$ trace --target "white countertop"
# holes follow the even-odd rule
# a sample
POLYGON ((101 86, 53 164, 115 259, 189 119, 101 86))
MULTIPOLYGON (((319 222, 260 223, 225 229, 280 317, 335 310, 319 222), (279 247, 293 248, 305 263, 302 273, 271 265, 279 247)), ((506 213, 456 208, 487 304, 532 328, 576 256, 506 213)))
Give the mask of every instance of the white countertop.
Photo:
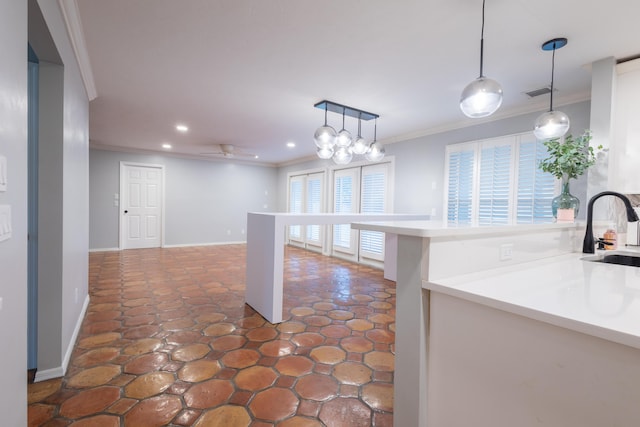
POLYGON ((585 225, 578 223, 569 223, 529 224, 486 226, 451 225, 441 221, 419 220, 421 221, 358 221, 351 224, 351 228, 383 232, 402 235, 421 237, 474 236, 472 235, 526 233, 537 230, 556 229, 574 229, 585 225))
POLYGON ((587 254, 572 253, 565 255, 475 273, 451 277, 423 283, 424 288, 475 302, 495 308, 640 349, 640 268, 580 260, 587 254))

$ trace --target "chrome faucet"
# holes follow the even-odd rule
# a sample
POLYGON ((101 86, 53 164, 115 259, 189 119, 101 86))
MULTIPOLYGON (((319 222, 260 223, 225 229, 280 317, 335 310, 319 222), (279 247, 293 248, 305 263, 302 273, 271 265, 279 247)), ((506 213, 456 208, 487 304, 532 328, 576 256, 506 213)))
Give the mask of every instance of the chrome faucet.
POLYGON ((592 227, 592 223, 593 205, 596 200, 603 196, 607 196, 608 195, 620 198, 625 203, 627 218, 628 222, 632 222, 639 221, 639 219, 631 204, 630 200, 622 194, 611 191, 605 191, 595 195, 589 200, 587 208, 587 220, 585 236, 583 244, 583 253, 595 253, 595 244, 592 227))

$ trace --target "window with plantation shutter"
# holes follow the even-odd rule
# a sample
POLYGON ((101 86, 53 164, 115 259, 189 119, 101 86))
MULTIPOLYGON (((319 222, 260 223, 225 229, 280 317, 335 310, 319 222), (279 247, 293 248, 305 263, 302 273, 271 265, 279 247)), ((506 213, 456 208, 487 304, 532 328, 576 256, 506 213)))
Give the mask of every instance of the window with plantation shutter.
MULTIPOLYGON (((392 211, 390 188, 391 188, 393 165, 392 161, 388 161, 372 164, 365 164, 339 169, 334 169, 333 190, 334 213, 358 213, 369 214, 386 213, 392 211)), ((357 261, 363 261, 373 265, 377 265, 384 260, 385 242, 384 233, 352 230, 350 224, 333 225, 333 251, 334 255, 357 261)))
POLYGON ((553 175, 542 171, 537 167, 540 161, 548 157, 547 150, 542 141, 537 141, 535 137, 531 136, 529 138, 521 141, 519 146, 517 216, 516 222, 520 224, 529 223, 546 223, 554 221, 551 209, 551 201, 555 195, 556 187, 556 181, 553 175))
MULTIPOLYGON (((303 213, 303 189, 304 177, 302 176, 290 177, 289 192, 289 213, 303 213)), ((302 227, 298 225, 289 226, 289 240, 303 241, 302 231, 302 227)))
MULTIPOLYGON (((321 213, 322 211, 323 187, 324 173, 308 174, 306 181, 307 184, 306 189, 306 213, 321 213)), ((306 242, 320 246, 322 245, 321 234, 321 227, 318 225, 310 225, 306 227, 306 242)))
POLYGON ((481 225, 491 225, 508 224, 510 220, 511 173, 511 158, 512 146, 508 141, 506 144, 502 143, 482 147, 480 154, 478 209, 478 223, 481 225))
MULTIPOLYGON (((288 201, 288 212, 293 213, 319 213, 326 212, 325 187, 325 171, 320 172, 304 173, 289 176, 288 201)), ((324 244, 325 232, 324 234, 325 226, 315 225, 304 226, 298 225, 288 226, 288 240, 290 244, 316 250, 321 250, 324 244)))
MULTIPOLYGON (((334 213, 357 213, 358 204, 357 203, 357 186, 358 170, 354 168, 349 169, 337 170, 334 173, 334 198, 333 209, 334 213)), ((335 249, 354 253, 354 249, 351 240, 351 231, 350 224, 341 224, 333 226, 333 245, 335 249)))
POLYGON ((551 174, 542 172, 538 167, 539 161, 547 157, 546 147, 528 132, 522 134, 446 146, 445 206, 448 223, 457 224, 493 225, 523 223, 544 223, 553 221, 550 206, 556 190, 556 180, 551 174))
POLYGON ((446 180, 447 202, 446 213, 448 222, 455 224, 470 224, 472 220, 475 153, 475 149, 471 146, 467 147, 461 146, 457 147, 447 146, 447 165, 446 170, 448 175, 446 180))
MULTIPOLYGON (((362 167, 361 174, 361 203, 360 212, 369 214, 386 212, 388 164, 380 164, 376 165, 362 167)), ((382 261, 384 253, 384 234, 380 232, 368 231, 364 230, 360 232, 360 256, 371 258, 382 261)))

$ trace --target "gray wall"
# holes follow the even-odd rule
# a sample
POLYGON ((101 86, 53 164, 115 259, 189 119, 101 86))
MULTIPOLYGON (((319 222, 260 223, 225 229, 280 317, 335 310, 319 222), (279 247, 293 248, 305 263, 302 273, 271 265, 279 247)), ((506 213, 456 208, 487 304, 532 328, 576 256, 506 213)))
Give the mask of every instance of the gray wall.
MULTIPOLYGON (((442 219, 444 196, 443 188, 444 180, 445 150, 446 145, 531 131, 536 118, 541 112, 532 113, 483 123, 467 127, 386 145, 386 155, 395 157, 394 209, 396 213, 416 213, 431 214, 435 208, 435 219, 442 219)), ((278 211, 286 211, 287 174, 294 171, 330 166, 333 162, 316 159, 280 168, 278 175, 278 211)), ((570 132, 578 135, 589 128, 590 102, 586 101, 556 108, 568 114, 572 124, 570 132)), ((571 184, 571 191, 581 202, 579 218, 584 218, 585 210, 587 177, 585 175, 571 184)))
POLYGON ((94 250, 118 248, 119 222, 120 208, 113 205, 114 194, 119 193, 120 161, 165 165, 165 246, 209 244, 246 241, 246 213, 254 211, 276 211, 277 169, 270 167, 250 165, 225 160, 221 161, 194 160, 162 155, 126 153, 91 149, 90 157, 90 248, 94 250))
POLYGON ((0 243, 0 296, 3 300, 0 316, 0 341, 2 345, 2 368, 0 372, 0 412, 3 426, 27 426, 26 372, 27 368, 27 320, 26 316, 27 298, 27 94, 27 3, 20 1, 2 1, 0 5, 0 51, 2 55, 2 65, 0 69, 0 91, 2 98, 0 105, 0 115, 2 119, 0 145, 0 155, 7 158, 8 178, 7 191, 0 193, 0 205, 11 205, 13 237, 0 243))
POLYGON ((38 3, 56 52, 52 56, 59 56, 64 66, 52 71, 52 96, 63 97, 49 105, 50 111, 41 111, 40 116, 50 114, 52 132, 51 137, 40 144, 53 144, 53 158, 40 158, 55 181, 50 189, 58 200, 54 207, 40 206, 48 215, 39 215, 39 231, 50 236, 48 251, 43 252, 40 261, 48 263, 57 276, 48 281, 40 274, 38 287, 46 293, 46 298, 40 298, 38 307, 39 325, 47 323, 47 330, 39 333, 39 350, 37 379, 60 376, 64 373, 73 348, 76 333, 81 324, 84 304, 88 295, 88 219, 89 215, 88 194, 88 132, 89 102, 58 2, 42 0, 38 3), (45 258, 55 249, 62 254, 50 260, 45 258))
POLYGON ((64 183, 63 167, 64 149, 63 126, 64 66, 40 61, 39 71, 40 78, 39 93, 39 158, 38 243, 38 298, 39 302, 38 319, 38 370, 43 371, 61 366, 63 353, 61 335, 62 316, 63 260, 63 194, 62 190, 64 183))

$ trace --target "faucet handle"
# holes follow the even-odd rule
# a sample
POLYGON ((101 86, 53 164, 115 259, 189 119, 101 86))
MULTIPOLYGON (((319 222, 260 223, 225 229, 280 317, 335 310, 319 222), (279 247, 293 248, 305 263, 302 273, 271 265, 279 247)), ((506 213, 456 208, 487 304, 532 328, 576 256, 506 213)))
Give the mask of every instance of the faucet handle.
POLYGON ((606 246, 614 246, 614 243, 613 243, 602 238, 598 238, 596 242, 598 251, 599 250, 603 250, 607 249, 606 246))

